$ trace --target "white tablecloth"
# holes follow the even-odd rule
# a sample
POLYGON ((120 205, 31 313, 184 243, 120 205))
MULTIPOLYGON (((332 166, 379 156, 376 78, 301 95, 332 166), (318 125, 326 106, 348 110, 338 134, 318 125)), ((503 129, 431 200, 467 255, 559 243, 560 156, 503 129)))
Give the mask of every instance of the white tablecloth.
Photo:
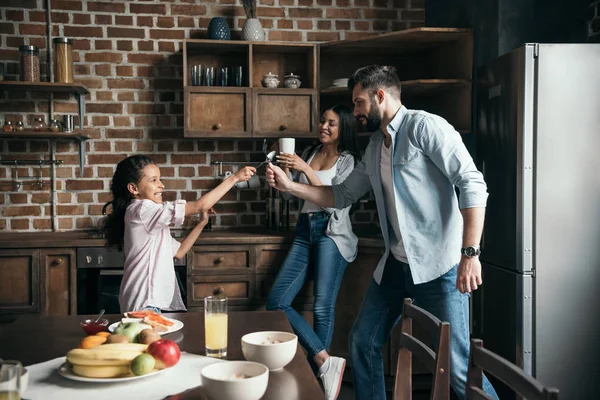
POLYGON ((136 380, 119 383, 91 383, 74 381, 61 376, 58 371, 60 366, 65 362, 65 357, 61 357, 41 363, 32 365, 26 367, 29 372, 29 383, 23 398, 29 400, 69 400, 73 399, 94 400, 146 399, 150 400, 155 399, 160 400, 170 395, 177 394, 201 384, 200 372, 203 367, 212 363, 222 361, 213 358, 182 352, 179 363, 161 373, 136 380))

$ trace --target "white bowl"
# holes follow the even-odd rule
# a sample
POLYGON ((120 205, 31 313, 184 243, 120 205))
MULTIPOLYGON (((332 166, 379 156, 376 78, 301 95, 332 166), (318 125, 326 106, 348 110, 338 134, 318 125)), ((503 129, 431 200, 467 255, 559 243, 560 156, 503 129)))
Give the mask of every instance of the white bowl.
POLYGON ((296 335, 292 333, 275 331, 264 331, 262 332, 256 332, 244 335, 241 339, 242 349, 245 358, 250 361, 258 362, 267 366, 270 371, 275 371, 280 370, 288 364, 294 357, 297 350, 298 340, 296 335), (272 340, 280 341, 282 343, 269 344, 272 340))
POLYGON ((258 400, 263 396, 267 389, 269 374, 268 368, 264 365, 255 362, 245 361, 231 361, 229 362, 221 362, 208 365, 201 370, 202 386, 205 392, 211 400, 258 400), (242 374, 248 377, 235 379, 235 376, 242 374))

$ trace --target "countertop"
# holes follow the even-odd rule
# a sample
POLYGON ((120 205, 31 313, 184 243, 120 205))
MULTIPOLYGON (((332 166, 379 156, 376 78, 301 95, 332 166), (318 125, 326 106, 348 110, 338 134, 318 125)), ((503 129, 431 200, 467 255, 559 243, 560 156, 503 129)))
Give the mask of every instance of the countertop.
MULTIPOLYGON (((19 248, 49 248, 82 247, 101 247, 106 244, 101 233, 95 230, 83 230, 79 231, 53 232, 26 232, 22 233, 8 232, 0 233, 0 249, 19 248)), ((293 239, 296 230, 270 231, 260 227, 247 227, 236 229, 223 229, 203 232, 195 243, 199 245, 209 245, 220 244, 224 245, 239 244, 273 244, 290 243, 293 239)), ((373 235, 359 236, 359 245, 364 246, 383 247, 383 241, 380 235, 374 233, 373 235)), ((172 230, 173 237, 181 239, 187 235, 187 231, 172 230)))

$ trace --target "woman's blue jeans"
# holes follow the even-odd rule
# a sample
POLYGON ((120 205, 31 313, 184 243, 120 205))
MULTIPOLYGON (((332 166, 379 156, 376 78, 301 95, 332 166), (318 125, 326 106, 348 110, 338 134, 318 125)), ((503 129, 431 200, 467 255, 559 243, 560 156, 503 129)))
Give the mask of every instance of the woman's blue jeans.
MULTIPOLYGON (((349 337, 350 354, 356 400, 386 400, 383 367, 382 348, 388 339, 392 330, 401 317, 404 298, 413 298, 416 305, 430 312, 441 320, 450 322, 450 383, 458 398, 464 400, 469 356, 469 295, 460 293, 456 288, 457 266, 453 267, 449 272, 432 281, 417 285, 412 281, 409 265, 396 260, 391 255, 386 263, 382 279, 379 285, 372 279, 349 337)), ((483 389, 494 398, 498 398, 488 379, 484 376, 483 389)))
POLYGON ((327 350, 331 342, 334 326, 334 313, 336 300, 343 274, 347 266, 347 262, 340 253, 334 241, 325 234, 329 219, 329 215, 324 212, 300 214, 296 230, 296 235, 272 288, 269 294, 266 306, 267 310, 283 310, 286 314, 289 321, 301 344, 308 353, 308 358, 314 370, 313 357, 322 350, 327 350), (307 280, 310 264, 314 283, 314 306, 313 310, 314 330, 300 314, 291 307, 292 302, 307 280))

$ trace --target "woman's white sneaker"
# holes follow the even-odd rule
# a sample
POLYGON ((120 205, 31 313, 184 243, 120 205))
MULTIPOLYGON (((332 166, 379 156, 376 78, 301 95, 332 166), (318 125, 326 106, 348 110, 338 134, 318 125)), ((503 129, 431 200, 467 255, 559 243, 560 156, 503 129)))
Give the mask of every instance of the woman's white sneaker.
POLYGON ((331 356, 328 359, 328 367, 326 371, 320 375, 323 384, 325 396, 327 400, 336 400, 339 394, 341 384, 346 362, 347 361, 343 358, 331 356))

